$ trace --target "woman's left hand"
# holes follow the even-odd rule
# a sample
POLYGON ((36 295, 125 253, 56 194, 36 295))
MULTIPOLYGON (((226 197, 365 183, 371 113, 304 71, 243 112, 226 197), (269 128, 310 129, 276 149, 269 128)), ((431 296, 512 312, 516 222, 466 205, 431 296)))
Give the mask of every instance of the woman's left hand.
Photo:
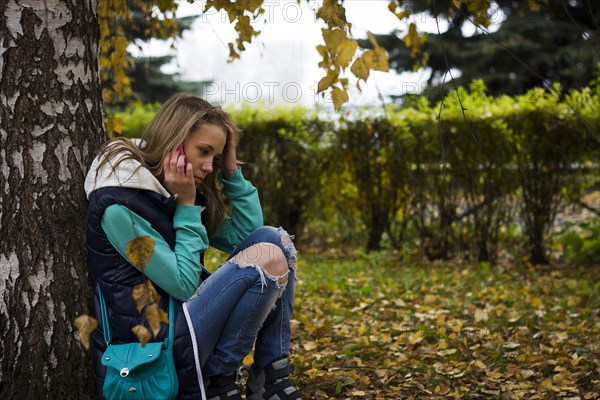
POLYGON ((224 150, 220 158, 220 164, 219 166, 223 172, 224 178, 230 178, 237 170, 236 148, 235 137, 233 129, 229 124, 226 124, 228 129, 227 134, 227 138, 224 150))

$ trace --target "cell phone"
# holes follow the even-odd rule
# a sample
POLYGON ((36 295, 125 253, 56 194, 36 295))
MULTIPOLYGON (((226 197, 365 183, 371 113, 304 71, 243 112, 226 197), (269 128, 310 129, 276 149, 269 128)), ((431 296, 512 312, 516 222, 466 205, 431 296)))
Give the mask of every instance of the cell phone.
POLYGON ((186 174, 187 164, 187 160, 185 156, 185 152, 184 149, 183 144, 180 144, 177 150, 179 155, 183 155, 184 157, 184 174, 186 174))

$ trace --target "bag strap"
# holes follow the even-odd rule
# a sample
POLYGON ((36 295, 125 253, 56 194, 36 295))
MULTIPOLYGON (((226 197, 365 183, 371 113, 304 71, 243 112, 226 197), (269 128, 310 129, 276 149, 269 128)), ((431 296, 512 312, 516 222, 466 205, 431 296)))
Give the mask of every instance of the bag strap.
MULTIPOLYGON (((102 322, 104 337, 107 346, 111 344, 111 330, 109 322, 107 309, 106 307, 104 298, 101 291, 99 283, 97 283, 97 287, 100 304, 102 322)), ((173 297, 169 295, 169 335, 167 339, 166 338, 168 350, 172 350, 174 338, 174 327, 175 303, 173 297)))
POLYGON ((104 298, 100 288, 99 283, 97 283, 97 287, 100 305, 101 314, 104 337, 107 346, 109 346, 111 342, 111 336, 110 327, 107 314, 107 310, 105 304, 104 298))

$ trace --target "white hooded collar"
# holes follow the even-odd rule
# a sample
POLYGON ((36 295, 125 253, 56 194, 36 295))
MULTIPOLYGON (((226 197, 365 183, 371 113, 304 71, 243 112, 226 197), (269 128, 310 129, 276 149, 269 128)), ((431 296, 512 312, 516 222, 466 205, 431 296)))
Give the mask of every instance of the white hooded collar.
MULTIPOLYGON (((105 152, 95 158, 86 177, 84 188, 88 199, 93 191, 101 188, 110 187, 120 187, 154 191, 166 197, 172 196, 168 191, 159 181, 147 168, 143 167, 139 161, 131 159, 121 162, 115 170, 111 159, 100 169, 98 169, 100 163, 104 157, 105 152), (98 173, 96 177, 96 170, 98 173)), ((139 147, 142 143, 142 139, 131 139, 131 141, 139 147)), ((115 158, 116 161, 120 158, 121 152, 115 158)))

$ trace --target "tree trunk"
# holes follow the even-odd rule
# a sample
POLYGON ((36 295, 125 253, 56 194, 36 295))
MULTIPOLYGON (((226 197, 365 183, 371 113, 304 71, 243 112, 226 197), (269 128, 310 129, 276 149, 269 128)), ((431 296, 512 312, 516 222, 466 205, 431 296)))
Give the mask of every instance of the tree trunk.
POLYGON ((101 142, 105 139, 99 78, 99 33, 96 0, 76 2, 53 0, 0 0, 0 107, 0 258, 0 399, 52 399, 85 398, 92 395, 90 356, 82 348, 73 327, 75 316, 91 311, 91 286, 85 251, 86 201, 83 188, 86 171, 101 142))
POLYGON ((372 207, 371 220, 370 225, 368 231, 369 232, 367 246, 367 251, 377 251, 381 249, 380 242, 384 232, 388 231, 389 225, 389 219, 387 210, 381 207, 376 206, 372 207))

